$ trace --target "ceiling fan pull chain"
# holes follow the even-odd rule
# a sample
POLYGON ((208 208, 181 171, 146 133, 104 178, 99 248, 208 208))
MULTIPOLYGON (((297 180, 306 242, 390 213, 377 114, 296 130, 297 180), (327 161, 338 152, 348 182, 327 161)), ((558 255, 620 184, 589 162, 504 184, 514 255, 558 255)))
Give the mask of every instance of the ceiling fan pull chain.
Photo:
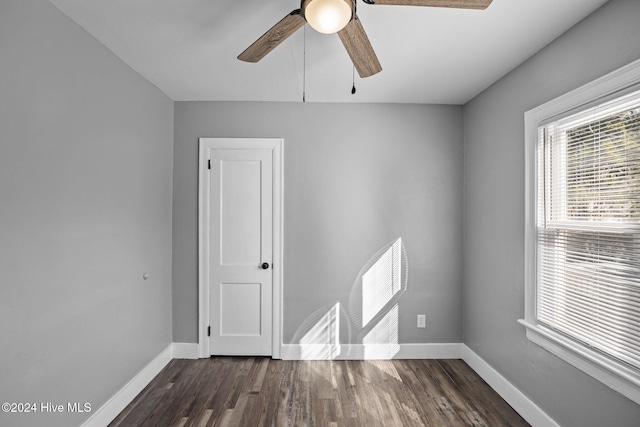
POLYGON ((305 23, 303 30, 303 91, 302 102, 305 103, 306 101, 306 47, 306 29, 307 25, 305 23))
POLYGON ((353 83, 352 89, 351 91, 352 95, 356 93, 355 80, 355 66, 353 66, 353 71, 352 75, 353 83))

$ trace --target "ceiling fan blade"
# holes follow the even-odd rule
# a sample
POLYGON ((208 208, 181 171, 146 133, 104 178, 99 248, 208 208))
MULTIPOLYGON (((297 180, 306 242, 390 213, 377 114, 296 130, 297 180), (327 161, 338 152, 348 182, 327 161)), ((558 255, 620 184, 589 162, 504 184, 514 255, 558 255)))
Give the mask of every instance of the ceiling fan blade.
POLYGON ((359 18, 355 14, 354 17, 338 34, 360 77, 365 78, 380 72, 382 68, 372 47, 359 18))
POLYGON ((383 5, 400 5, 419 6, 442 7, 454 8, 471 9, 486 9, 492 2, 492 0, 363 0, 365 3, 383 5))
POLYGON ((247 62, 252 62, 254 63, 259 61, 274 49, 282 42, 294 33, 306 23, 305 19, 302 15, 300 9, 296 9, 276 24, 237 57, 238 59, 247 62))

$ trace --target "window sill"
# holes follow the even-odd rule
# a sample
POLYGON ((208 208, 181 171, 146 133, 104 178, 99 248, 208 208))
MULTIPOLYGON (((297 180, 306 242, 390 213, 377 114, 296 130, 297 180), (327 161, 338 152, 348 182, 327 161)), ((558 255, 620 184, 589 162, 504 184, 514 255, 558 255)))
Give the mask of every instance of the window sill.
POLYGON ((536 344, 603 383, 636 403, 640 404, 640 373, 632 368, 589 349, 542 325, 533 323, 521 318, 518 322, 525 326, 527 338, 536 344))

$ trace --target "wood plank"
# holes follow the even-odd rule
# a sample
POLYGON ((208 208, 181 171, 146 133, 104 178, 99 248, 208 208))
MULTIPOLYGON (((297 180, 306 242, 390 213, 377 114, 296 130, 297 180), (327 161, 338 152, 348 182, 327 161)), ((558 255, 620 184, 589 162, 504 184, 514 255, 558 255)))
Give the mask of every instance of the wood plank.
POLYGON ((425 414, 425 418, 432 421, 433 425, 438 426, 442 425, 447 426, 453 425, 456 420, 448 413, 444 411, 439 400, 442 391, 431 377, 432 374, 427 371, 424 367, 420 366, 420 361, 414 361, 414 363, 404 363, 405 370, 404 374, 407 378, 407 383, 411 392, 419 396, 419 406, 425 414))
POLYGON ((172 376, 177 372, 181 372, 181 368, 176 367, 178 361, 172 360, 138 395, 134 401, 130 404, 112 421, 111 426, 114 427, 132 425, 140 425, 145 418, 156 408, 158 401, 163 390, 169 389, 173 384, 172 376), (135 413, 130 417, 127 416, 135 409, 135 413), (163 388, 162 384, 166 384, 163 388))
POLYGON ((455 378, 459 386, 460 393, 466 396, 469 402, 472 402, 479 417, 482 417, 488 425, 520 426, 524 426, 528 425, 517 413, 514 409, 510 406, 492 389, 464 362, 459 360, 455 361, 443 360, 438 363, 447 371, 451 377, 455 378))
POLYGON ((213 412, 212 410, 207 409, 198 420, 196 426, 197 427, 206 427, 211 416, 213 412))
MULTIPOLYGON (((179 360, 177 364, 181 369, 180 373, 173 376, 173 386, 167 390, 167 392, 149 415, 140 425, 152 427, 161 424, 168 426, 172 426, 182 418, 180 409, 181 399, 182 395, 188 390, 195 379, 200 369, 204 366, 202 363, 189 363, 185 360, 179 360), (171 415, 168 420, 167 414, 171 415)), ((161 387, 166 385, 155 385, 161 387)))

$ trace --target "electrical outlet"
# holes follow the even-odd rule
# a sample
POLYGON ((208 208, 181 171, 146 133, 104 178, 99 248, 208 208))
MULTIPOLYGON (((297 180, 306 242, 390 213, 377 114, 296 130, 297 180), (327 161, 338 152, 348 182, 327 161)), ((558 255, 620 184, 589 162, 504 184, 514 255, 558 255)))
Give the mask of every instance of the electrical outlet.
POLYGON ((420 315, 417 315, 417 328, 426 328, 426 315, 422 314, 418 314, 420 315))

